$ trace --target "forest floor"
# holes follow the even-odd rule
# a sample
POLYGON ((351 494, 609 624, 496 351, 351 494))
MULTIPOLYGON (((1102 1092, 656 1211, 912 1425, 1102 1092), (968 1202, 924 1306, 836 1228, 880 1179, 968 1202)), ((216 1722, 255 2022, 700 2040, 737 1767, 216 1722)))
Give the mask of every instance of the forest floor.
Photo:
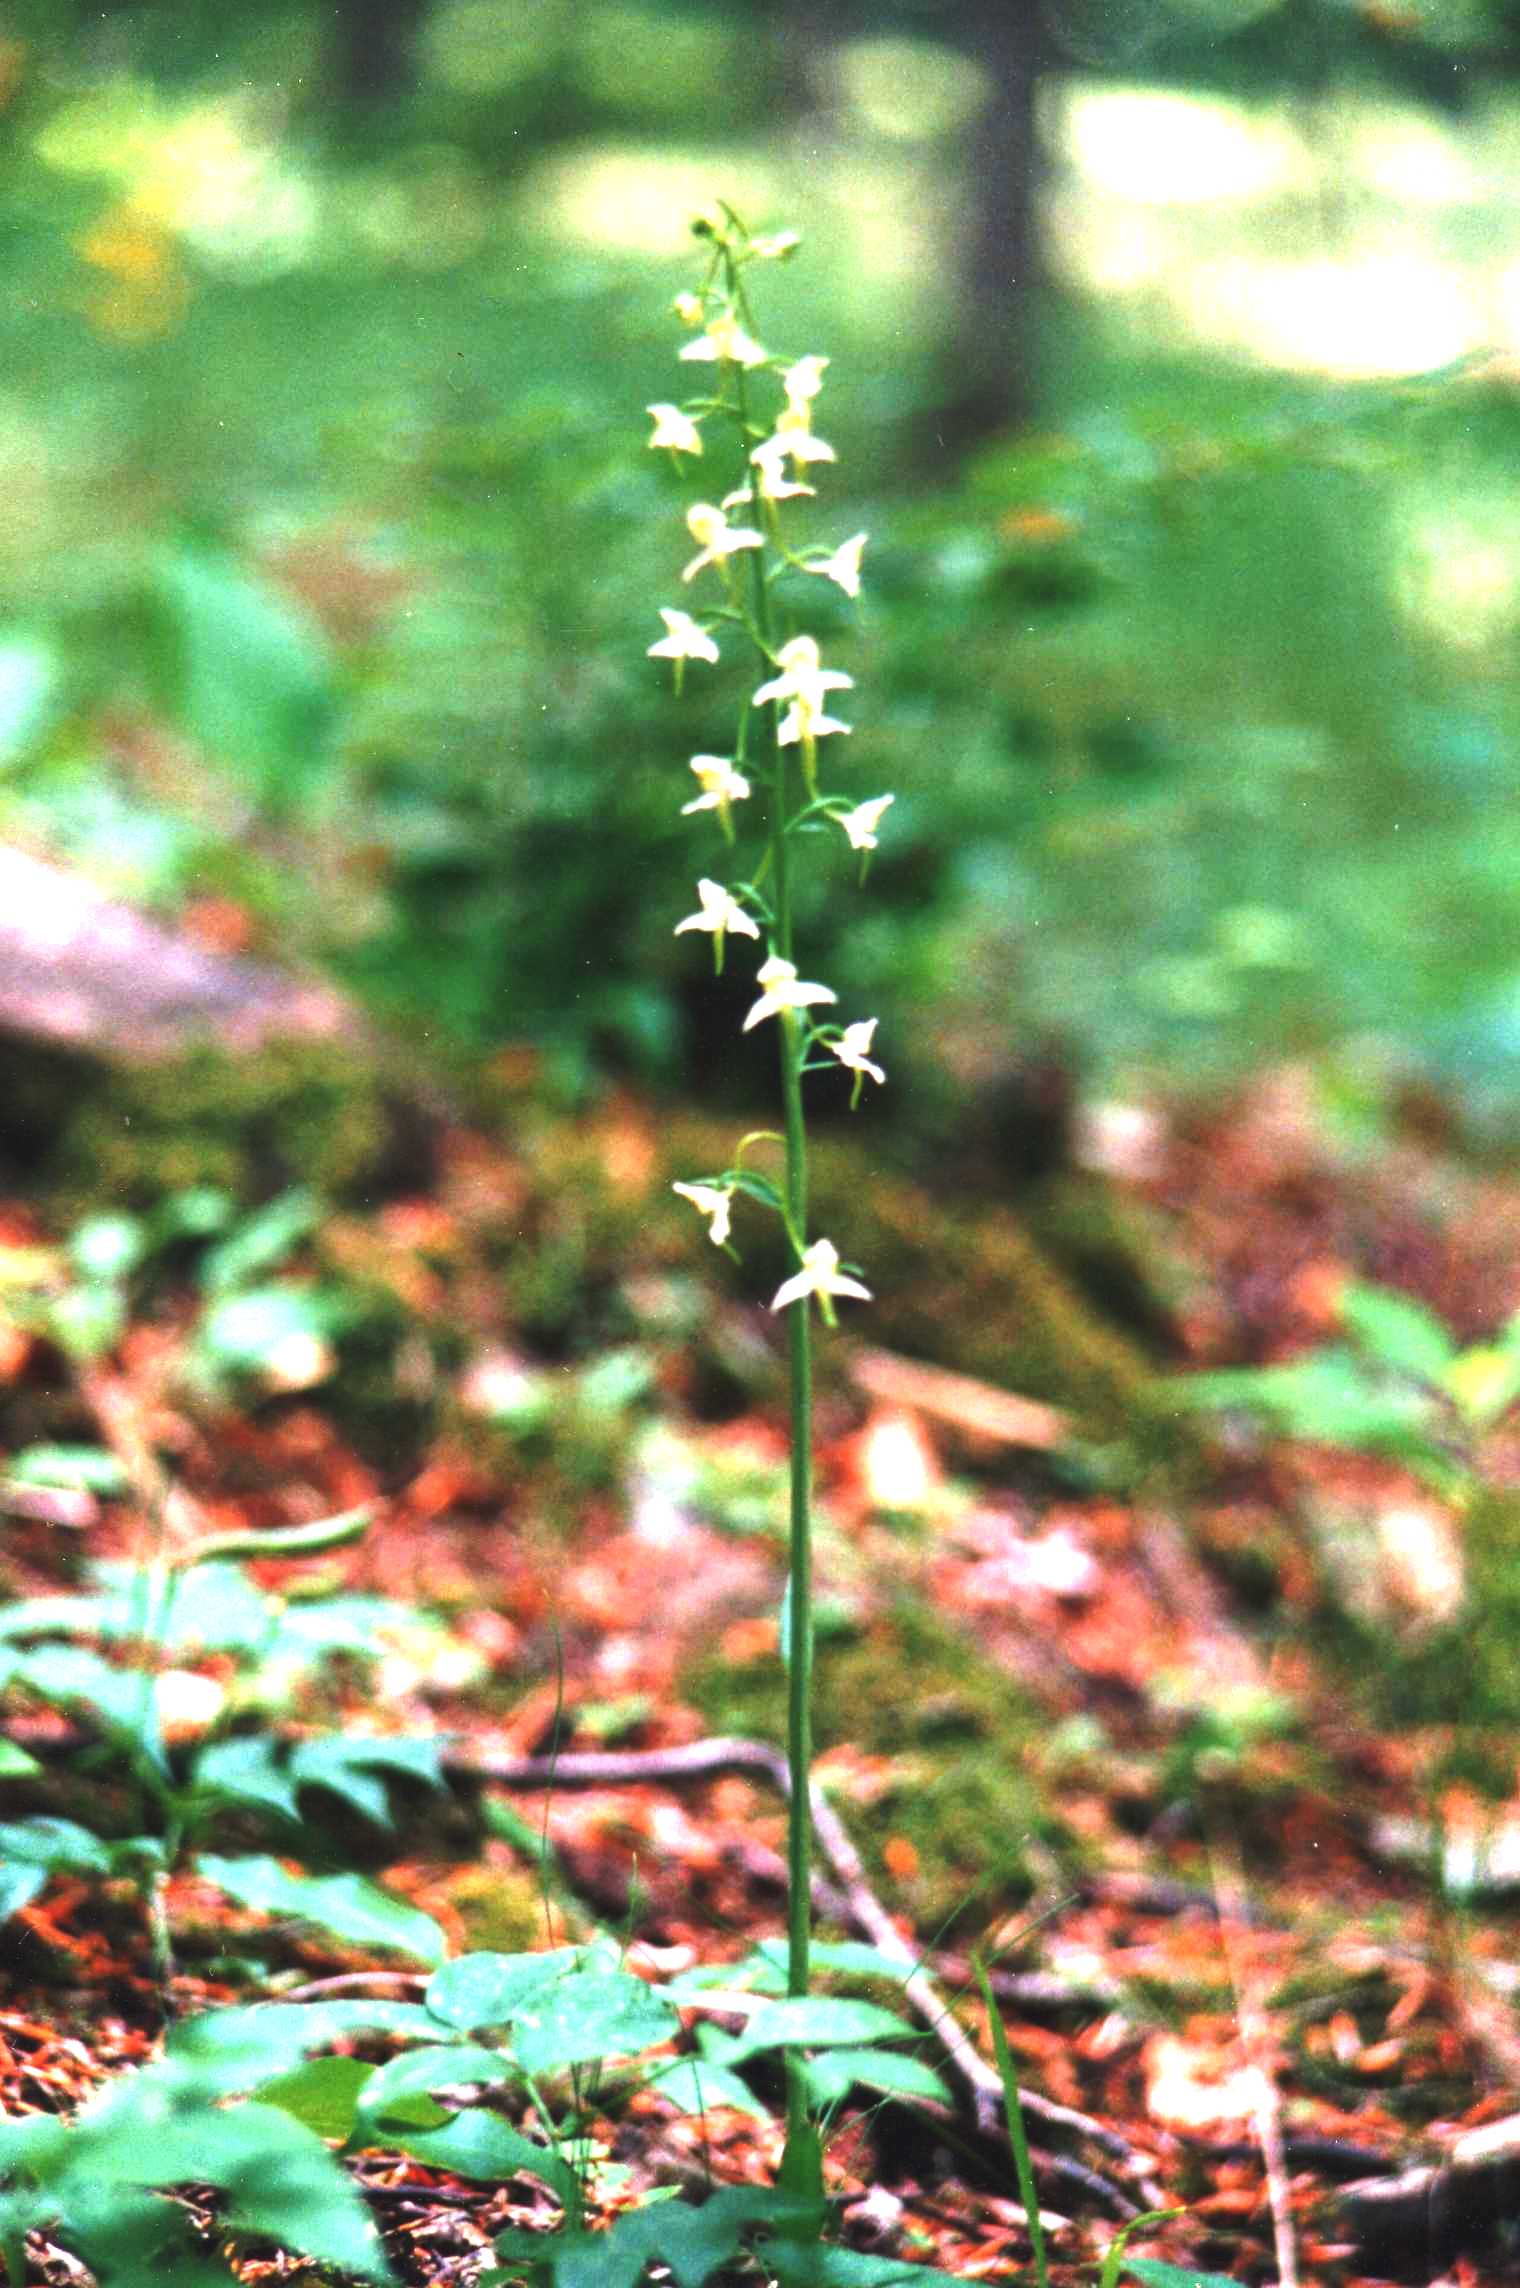
MULTIPOLYGON (((865 1311, 829 1344, 820 1405, 819 1782, 832 1813, 819 1859, 821 1932, 859 1941, 886 1919, 922 1959, 987 2069, 992 2055, 970 1955, 985 1955, 1023 2086, 1056 2283, 1085 2279, 1121 2219, 1164 2206, 1130 2253, 1244 2281, 1517 2280, 1519 1810, 1505 1707, 1400 1702, 1400 1677, 1463 1661, 1471 1613, 1459 1512, 1388 1460, 1257 1436, 1232 1417, 1179 1475, 1128 1474, 1049 1401, 873 1345, 865 1311)), ((252 1571, 270 1591, 380 1591, 430 1618, 268 1718, 296 1734, 335 1710, 347 1730, 444 1741, 448 1790, 410 1795, 392 1829, 345 1809, 326 1838, 465 1948, 525 1948, 612 1929, 640 1976, 732 1960, 784 1933, 784 1807, 766 1762, 702 1758, 705 1740, 780 1740, 785 1447, 775 1323, 738 1292, 709 1293, 701 1231, 636 1250, 668 1178, 658 1117, 623 1101, 582 1124, 543 1124, 530 1148, 446 1133, 430 1190, 326 1214, 277 1270, 295 1293, 347 1293, 333 1333, 212 1386, 185 1373, 203 1303, 178 1257, 134 1303, 115 1347, 82 1372, 21 1321, 0 1329, 0 1440, 13 1456, 45 1442, 104 1447, 126 1465, 126 1493, 8 1494, 3 1587, 12 1598, 78 1587, 88 1565, 142 1547, 144 1452, 166 1464, 197 1533, 266 1532, 364 1504, 374 1521, 356 1548, 252 1571), (597 1285, 594 1323, 565 1300, 580 1281, 597 1285)), ((1166 1371, 1292 1357, 1330 1338, 1348 1275, 1410 1293, 1470 1342, 1490 1332, 1520 1300, 1520 1184, 1462 1168, 1434 1143, 1333 1146, 1290 1073, 1209 1114, 1126 1132, 1117 1184, 1168 1266, 1166 1371)), ((166 1994, 130 1897, 59 1876, 4 1931, 0 2110, 65 2113, 113 2073, 152 2056, 168 2014, 374 1974, 397 1995, 424 1983, 395 1960, 238 1908, 189 1868, 168 1880, 175 1969, 166 1994)), ((862 2102, 840 2113, 827 2157, 841 2240, 982 2279, 1029 2277, 1030 2245, 1009 2159, 951 2057, 952 2106, 862 2102)), ((534 2214, 516 2190, 370 2151, 354 2162, 403 2280, 468 2281, 502 2225, 534 2214)), ((776 2125, 724 2108, 690 2119, 647 2092, 592 2121, 613 2162, 606 2208, 703 2169, 735 2183, 769 2181, 780 2151, 776 2125)), ((45 1775, 1 1781, 8 1817, 63 1806, 52 1757, 74 1740, 71 1718, 12 1694, 7 1730, 45 1775)), ((0 1211, 10 1258, 62 1240, 19 1201, 0 1211)), ((68 2261, 32 2244, 38 2279, 63 2282, 68 2261)), ((175 1752, 218 1716, 187 1709, 175 1752)), ((226 1684, 227 1655, 186 1664, 226 1684)), ((1483 1469, 1512 1475, 1501 1434, 1483 1469)))

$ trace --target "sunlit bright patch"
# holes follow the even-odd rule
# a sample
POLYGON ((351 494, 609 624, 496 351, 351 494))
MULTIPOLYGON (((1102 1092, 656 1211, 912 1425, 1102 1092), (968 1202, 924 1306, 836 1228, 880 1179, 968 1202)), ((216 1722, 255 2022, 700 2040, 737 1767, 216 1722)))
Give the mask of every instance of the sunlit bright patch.
POLYGON ((1156 2035, 1146 2046, 1147 2109, 1151 2119, 1177 2129, 1201 2129, 1251 2120, 1270 2093, 1259 2069, 1248 2064, 1227 2065, 1227 2053, 1186 2043, 1172 2035, 1156 2035))
POLYGON ((1310 154, 1284 117, 1217 99, 1158 88, 1097 86, 1078 82, 1059 105, 1056 131, 1069 159, 1089 182, 1114 197, 1153 205, 1257 199, 1304 185, 1311 175, 1310 154))
POLYGON ((622 144, 554 159, 532 170, 524 185, 523 210, 560 237, 592 246, 657 257, 689 251, 688 218, 707 202, 715 179, 721 179, 731 200, 742 212, 766 213, 777 204, 770 172, 732 157, 622 144))
POLYGON ((914 1511, 931 1501, 942 1482, 938 1459, 924 1428, 915 1416, 896 1410, 885 1409, 874 1412, 860 1435, 858 1451, 862 1485, 873 1509, 893 1511, 914 1511))
POLYGON ((1186 294, 1187 313, 1199 334, 1236 343, 1285 367, 1326 372, 1348 379, 1392 378, 1431 370, 1459 359, 1482 345, 1486 330, 1474 291, 1465 278, 1434 257, 1412 252, 1274 263, 1237 255, 1199 265, 1186 294))

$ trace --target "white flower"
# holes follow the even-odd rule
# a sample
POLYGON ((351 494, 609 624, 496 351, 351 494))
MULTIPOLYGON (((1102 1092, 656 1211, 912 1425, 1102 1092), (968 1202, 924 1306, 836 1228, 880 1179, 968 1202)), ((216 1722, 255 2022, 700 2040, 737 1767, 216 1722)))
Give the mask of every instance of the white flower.
POLYGON ((871 1060, 869 1053, 878 1020, 873 1018, 854 1023, 844 1028, 840 1040, 827 1044, 842 1064, 858 1074, 866 1075, 882 1085, 886 1079, 885 1071, 871 1060))
POLYGON ((669 658, 679 663, 690 658, 716 663, 720 657, 717 645, 693 618, 684 612, 661 607, 658 614, 666 624, 667 635, 647 648, 647 656, 669 658))
POLYGON ((673 1191, 687 1199, 704 1215, 710 1218, 709 1236, 714 1244, 721 1247, 729 1237, 733 1190, 729 1187, 716 1187, 698 1183, 690 1184, 677 1182, 672 1185, 673 1191))
POLYGON ((752 237, 750 241, 750 252, 759 259, 786 259, 801 242, 798 230, 788 228, 775 233, 752 237))
POLYGON ((747 798, 751 792, 750 783, 736 769, 730 758, 705 755, 691 757, 690 767, 697 776, 702 791, 696 798, 682 807, 682 816, 711 809, 724 810, 733 801, 747 798))
POLYGON ((779 1288, 770 1306, 771 1311, 779 1311, 814 1294, 821 1299, 848 1295, 863 1300, 872 1300, 871 1292, 860 1282, 840 1272, 838 1251, 830 1241, 821 1238, 803 1252, 800 1269, 779 1288))
POLYGON ((853 848, 860 851, 870 851, 878 846, 877 829, 885 810, 895 801, 895 796, 888 794, 860 804, 846 813, 837 815, 837 821, 853 848))
POLYGON ((869 535, 862 532, 841 544, 826 559, 806 564, 804 570, 832 580, 852 599, 858 598, 860 591, 861 558, 869 535))
POLYGON ((701 435, 696 422, 675 405, 663 402, 649 405, 646 409, 655 422, 655 429, 649 440, 651 448, 667 448, 672 451, 701 455, 704 449, 701 435))
POLYGON ((817 642, 809 636, 801 635, 790 639, 775 655, 782 673, 761 686, 754 695, 754 704, 786 700, 792 703, 777 732, 779 745, 801 742, 808 749, 818 737, 849 730, 850 726, 827 715, 825 694, 832 689, 853 688, 853 679, 841 672, 822 669, 817 642))
POLYGON ((778 416, 773 439, 765 442, 782 446, 796 465, 811 462, 835 462, 837 456, 833 447, 812 433, 808 409, 804 406, 790 406, 778 416))
POLYGON ((800 980, 794 964, 778 956, 770 956, 757 972, 757 981, 763 989, 761 997, 748 1012, 742 1028, 746 1032, 762 1021, 785 1010, 835 1002, 838 996, 824 985, 800 980))
POLYGON ((768 362, 768 353, 745 332, 732 312, 724 312, 709 321, 701 335, 684 345, 678 356, 685 362, 733 362, 748 369, 768 362))
POLYGON ((761 933, 753 919, 724 886, 704 877, 697 884, 700 909, 677 925, 673 934, 681 934, 693 930, 709 932, 719 939, 727 932, 758 939, 761 933))
MULTIPOLYGON (((784 437, 773 436, 752 451, 750 459, 758 472, 761 499, 775 501, 800 496, 814 497, 816 489, 786 476, 787 443, 784 437)), ((751 493, 746 489, 727 497, 724 507, 751 500, 751 493)))
POLYGON ((808 355, 797 361, 782 373, 782 383, 789 409, 804 412, 821 390, 823 373, 831 361, 826 356, 808 355))
POLYGON ((700 545, 700 553, 687 564, 682 573, 683 582, 689 582, 709 564, 719 564, 734 553, 764 547, 763 534, 750 528, 730 527, 724 510, 699 501, 688 510, 686 520, 690 532, 700 545))
POLYGON ((695 327, 703 322, 704 304, 701 296, 691 291, 684 291, 677 294, 672 305, 674 312, 684 324, 695 327))

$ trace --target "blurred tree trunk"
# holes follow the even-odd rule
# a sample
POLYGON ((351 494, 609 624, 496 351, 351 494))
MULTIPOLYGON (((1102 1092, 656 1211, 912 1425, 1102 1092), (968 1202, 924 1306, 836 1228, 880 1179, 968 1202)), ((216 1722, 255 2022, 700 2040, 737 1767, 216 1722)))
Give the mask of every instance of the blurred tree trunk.
POLYGON ((1049 61, 1041 13, 1031 0, 968 0, 955 19, 961 45, 987 75, 992 90, 972 132, 966 162, 964 211, 953 255, 955 300, 940 369, 940 396, 923 421, 923 457, 931 466, 941 454, 958 456, 996 432, 1026 423, 1033 411, 1032 327, 1041 276, 1038 205, 1041 166, 1035 113, 1039 76, 1049 61))
POLYGON ((340 102, 361 106, 398 100, 415 92, 417 39, 430 0, 335 0, 328 56, 328 83, 340 102))

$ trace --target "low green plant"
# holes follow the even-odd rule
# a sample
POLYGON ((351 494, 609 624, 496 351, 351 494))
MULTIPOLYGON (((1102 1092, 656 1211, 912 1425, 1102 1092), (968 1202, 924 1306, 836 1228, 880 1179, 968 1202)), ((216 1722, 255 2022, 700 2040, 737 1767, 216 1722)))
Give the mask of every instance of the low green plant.
POLYGON ((1481 1474, 1483 1441, 1520 1398, 1520 1312, 1510 1317, 1492 1340, 1462 1349, 1434 1314, 1404 1294, 1352 1280, 1341 1289, 1338 1307, 1344 1338, 1291 1363, 1202 1374, 1167 1383, 1167 1391, 1184 1406, 1256 1415, 1287 1437, 1381 1455, 1404 1465, 1444 1496, 1465 1496, 1481 1474))
MULTIPOLYGON (((108 1840, 77 1821, 39 1814, 0 1824, 0 1921, 16 1914, 59 1872, 101 1881, 130 1876, 144 1895, 160 1974, 170 1966, 161 1892, 168 1872, 185 1863, 242 1905, 318 1925, 349 1942, 394 1947, 429 1963, 441 1960, 443 1937, 434 1922, 355 1874, 295 1875, 267 1855, 225 1857, 208 1848, 230 1813, 259 1822, 283 1855, 309 1856, 312 1833, 302 1799, 326 1793, 381 1829, 392 1822, 389 1785, 441 1786, 440 1743, 435 1739, 342 1733, 279 1742, 260 1726, 271 1705, 335 1656, 372 1658, 390 1636, 425 1625, 410 1609, 380 1598, 340 1596, 286 1602, 257 1588, 241 1559, 312 1555, 356 1538, 368 1519, 361 1509, 303 1528, 222 1538, 176 1560, 99 1564, 84 1593, 21 1600, 0 1611, 0 1691, 17 1692, 83 1718, 91 1736, 73 1757, 81 1779, 125 1796, 127 1833, 108 1840), (183 1664, 209 1653, 233 1665, 230 1685, 183 1664)), ((32 1760, 12 1750, 11 1777, 20 1778, 32 1760)))
MULTIPOLYGON (((807 2044, 820 2091, 866 2082, 946 2096, 935 2074, 901 2046, 922 2040, 899 2016, 875 2003, 837 1996, 786 1997, 784 1962, 764 1948, 739 1965, 656 1985, 630 1974, 610 1941, 531 1954, 467 1954, 434 1971, 419 2002, 335 1999, 226 2007, 171 2027, 159 2062, 88 2105, 72 2124, 19 2122, 0 2128, 0 2247, 20 2288, 22 2238, 38 2229, 88 2263, 106 2288, 190 2264, 195 2244, 184 2211, 158 2194, 180 2184, 210 2185, 218 2197, 218 2235, 252 2233, 376 2281, 389 2276, 358 2199, 333 2157, 380 2147, 482 2183, 531 2175, 561 2204, 562 2223, 550 2232, 502 2234, 498 2280, 632 2284, 657 2260, 695 2288, 734 2259, 746 2239, 764 2235, 758 2259, 773 2278, 880 2287, 901 2277, 923 2286, 945 2276, 825 2251, 813 2262, 822 2210, 790 2193, 743 2187, 714 2192, 700 2205, 659 2197, 595 2233, 586 2228, 592 2158, 585 2134, 588 2070, 601 2103, 609 2085, 652 2087, 687 2112, 722 2103, 764 2116, 765 2108, 740 2071, 807 2044), (354 2043, 393 2045, 383 2064, 351 2054, 354 2043), (698 2032, 679 2055, 683 2015, 698 2014, 698 2032), (497 2108, 513 2104, 532 2116, 534 2135, 497 2108)), ((844 1973, 900 1980, 902 1967, 861 1947, 837 1950, 844 1973)))

